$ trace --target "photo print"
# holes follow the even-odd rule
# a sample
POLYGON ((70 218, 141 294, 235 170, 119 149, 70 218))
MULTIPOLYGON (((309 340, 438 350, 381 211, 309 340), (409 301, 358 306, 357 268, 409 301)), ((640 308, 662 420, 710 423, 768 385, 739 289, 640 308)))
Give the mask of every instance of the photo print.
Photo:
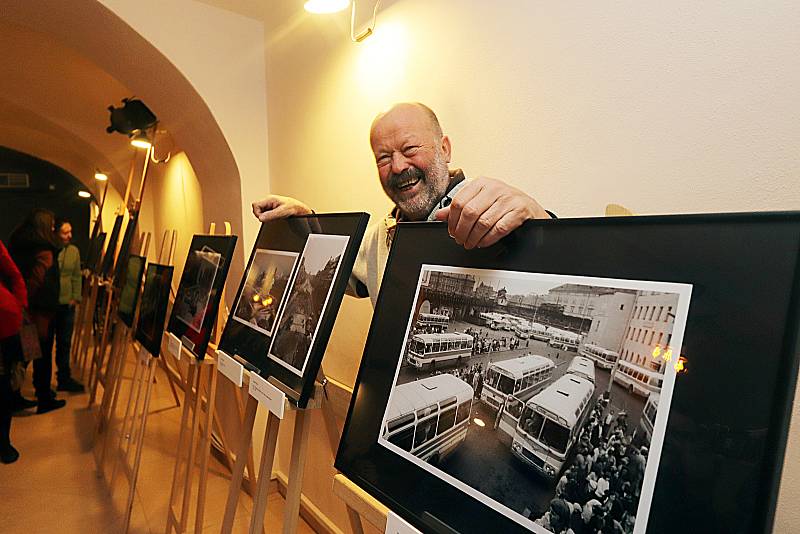
POLYGON ((125 270, 125 278, 122 287, 117 311, 120 318, 128 327, 132 326, 139 295, 146 260, 144 257, 136 255, 130 255, 127 261, 127 266, 125 270))
POLYGON ((140 312, 135 337, 155 358, 160 354, 161 339, 163 334, 174 267, 150 263, 147 266, 143 291, 141 297, 140 312))
POLYGON ((192 329, 197 332, 201 330, 216 277, 220 266, 221 254, 205 245, 201 250, 190 250, 184 269, 179 290, 175 301, 173 315, 192 329))
POLYGON ((272 335, 289 281, 299 254, 294 252, 264 249, 256 249, 238 300, 234 307, 233 319, 256 331, 268 336, 272 335))
POLYGON ((534 532, 559 534, 578 523, 584 532, 643 532, 650 509, 691 292, 691 285, 426 265, 422 267, 390 396, 385 411, 378 443, 534 532))
POLYGON ((269 357, 297 375, 302 376, 319 327, 320 318, 325 309, 345 251, 350 240, 349 236, 338 235, 310 234, 303 250, 296 272, 288 290, 285 305, 278 320, 278 324, 269 351, 269 357))

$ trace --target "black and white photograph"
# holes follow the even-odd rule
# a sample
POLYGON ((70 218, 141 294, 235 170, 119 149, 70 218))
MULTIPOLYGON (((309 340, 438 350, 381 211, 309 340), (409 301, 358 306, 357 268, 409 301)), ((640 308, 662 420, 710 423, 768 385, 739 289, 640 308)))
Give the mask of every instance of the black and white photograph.
MULTIPOLYGON (((411 316, 397 321, 407 329, 378 443, 535 532, 559 534, 569 531, 642 533, 646 526, 676 373, 681 369, 680 349, 692 288, 684 284, 422 265, 411 316)), ((284 321, 294 324, 288 308, 284 321)))
POLYGON ((319 326, 320 319, 327 303, 350 237, 341 235, 309 234, 295 274, 288 291, 285 306, 278 319, 278 325, 269 350, 269 357, 298 375, 302 376, 319 326))
POLYGON ((245 281, 238 300, 234 307, 233 319, 265 335, 271 336, 280 310, 283 298, 299 254, 295 252, 263 249, 257 249, 247 273, 245 281))
POLYGON ((192 329, 197 332, 201 330, 216 277, 220 266, 221 254, 205 245, 201 250, 191 250, 187 258, 179 289, 175 301, 173 315, 192 329))

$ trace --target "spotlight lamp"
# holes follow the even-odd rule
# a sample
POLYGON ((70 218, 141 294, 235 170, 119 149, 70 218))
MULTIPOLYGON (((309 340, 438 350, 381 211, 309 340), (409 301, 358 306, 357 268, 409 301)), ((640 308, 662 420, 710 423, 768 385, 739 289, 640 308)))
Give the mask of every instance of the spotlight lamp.
POLYGON ((147 149, 151 148, 152 144, 145 130, 139 130, 132 133, 130 142, 134 147, 142 149, 147 149))
POLYGON ((361 42, 371 35, 374 31, 377 13, 381 0, 376 0, 373 11, 371 24, 365 29, 357 34, 355 32, 356 0, 352 0, 352 4, 349 0, 307 0, 304 5, 304 9, 309 12, 316 14, 327 14, 341 11, 347 8, 348 4, 351 4, 351 22, 350 26, 351 40, 354 42, 361 42))

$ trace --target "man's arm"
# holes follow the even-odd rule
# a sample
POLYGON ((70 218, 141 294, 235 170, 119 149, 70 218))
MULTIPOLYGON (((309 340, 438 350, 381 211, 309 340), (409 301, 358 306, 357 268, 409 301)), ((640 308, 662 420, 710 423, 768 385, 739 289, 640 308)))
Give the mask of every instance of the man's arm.
POLYGON ((80 266, 81 265, 80 252, 76 246, 70 245, 72 248, 74 253, 73 257, 75 262, 72 264, 71 283, 71 301, 78 304, 81 300, 82 288, 82 280, 80 266))
POLYGON ((264 199, 253 203, 252 207, 254 215, 262 222, 285 218, 295 215, 304 215, 313 213, 312 209, 302 202, 296 199, 289 197, 274 195, 270 195, 264 199))
POLYGON ((465 184, 454 197, 449 207, 436 211, 436 220, 447 221, 449 232, 456 242, 468 249, 489 247, 530 219, 546 219, 551 217, 538 202, 523 192, 499 180, 485 177, 481 177, 465 184))

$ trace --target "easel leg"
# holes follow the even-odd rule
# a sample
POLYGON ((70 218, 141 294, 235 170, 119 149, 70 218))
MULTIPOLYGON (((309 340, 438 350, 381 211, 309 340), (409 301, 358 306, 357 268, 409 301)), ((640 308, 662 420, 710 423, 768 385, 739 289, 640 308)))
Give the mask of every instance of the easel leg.
POLYGON ((307 454, 309 435, 311 423, 311 415, 308 410, 297 410, 294 429, 289 477, 284 514, 284 534, 295 534, 299 518, 300 505, 304 468, 307 454))
MULTIPOLYGON (((195 520, 195 534, 201 534, 203 529, 203 524, 207 482, 211 444, 211 434, 215 402, 217 382, 217 371, 215 365, 204 365, 208 370, 209 378, 209 382, 206 407, 205 420, 202 424, 204 432, 201 442, 200 453, 202 455, 201 461, 198 490, 197 506, 195 520)), ((202 384, 202 379, 197 383, 202 384)))
POLYGON ((136 418, 136 409, 138 408, 139 400, 143 382, 142 375, 142 363, 137 358, 131 388, 129 392, 128 401, 120 433, 118 445, 113 464, 111 481, 110 485, 113 489, 120 457, 121 455, 127 463, 128 452, 130 449, 130 443, 136 418))
MULTIPOLYGON (((236 451, 236 461, 232 471, 231 482, 228 495, 224 517, 221 530, 221 534, 230 534, 234 521, 245 468, 249 454, 252 438, 252 434, 258 403, 256 399, 248 395, 243 421, 241 439, 238 447, 236 451)), ((249 477, 253 478, 254 474, 251 472, 249 477)))
POLYGON ((349 506, 346 506, 349 521, 353 534, 364 534, 363 526, 359 514, 355 510, 349 506))
MULTIPOLYGON (((186 447, 186 439, 188 435, 188 423, 189 412, 192 406, 190 401, 191 389, 187 389, 185 401, 180 423, 180 429, 171 489, 167 514, 167 523, 165 533, 169 534, 172 524, 174 516, 173 507, 178 489, 178 482, 180 478, 182 460, 187 452, 186 447)), ((194 375, 196 371, 196 366, 190 364, 189 373, 190 384, 194 379, 194 375)))
POLYGON ((108 445, 113 439, 112 431, 114 418, 116 414, 116 410, 124 375, 125 364, 127 359, 127 335, 123 340, 117 360, 113 389, 110 400, 106 422, 107 426, 105 430, 99 463, 99 468, 102 474, 108 449, 108 445))
POLYGON ((269 488, 276 449, 278 432, 281 420, 270 411, 268 418, 266 433, 262 450, 261 460, 258 475, 258 480, 256 492, 254 496, 253 509, 249 533, 256 534, 262 530, 266 511, 269 488))
POLYGON ((105 357, 108 339, 108 330, 111 326, 112 321, 111 316, 113 300, 113 291, 108 289, 107 294, 108 298, 106 306, 103 331, 101 341, 99 347, 95 347, 94 358, 94 373, 90 372, 90 394, 88 402, 88 407, 92 406, 96 398, 97 388, 105 357))
POLYGON ((136 449, 135 460, 131 480, 126 510, 125 525, 125 533, 127 534, 130 525, 130 521, 138 476, 148 415, 153 383, 155 368, 154 358, 149 358, 147 366, 147 387, 144 399, 144 403, 141 419, 141 424, 136 439, 136 449))
POLYGON ((192 480, 196 455, 198 434, 197 429, 199 415, 202 407, 201 382, 200 378, 202 373, 199 362, 195 362, 190 366, 195 368, 194 379, 187 384, 187 405, 190 398, 193 405, 192 424, 191 422, 189 445, 184 484, 184 491, 182 497, 182 504, 180 521, 179 526, 179 532, 185 532, 187 526, 190 503, 192 480))

